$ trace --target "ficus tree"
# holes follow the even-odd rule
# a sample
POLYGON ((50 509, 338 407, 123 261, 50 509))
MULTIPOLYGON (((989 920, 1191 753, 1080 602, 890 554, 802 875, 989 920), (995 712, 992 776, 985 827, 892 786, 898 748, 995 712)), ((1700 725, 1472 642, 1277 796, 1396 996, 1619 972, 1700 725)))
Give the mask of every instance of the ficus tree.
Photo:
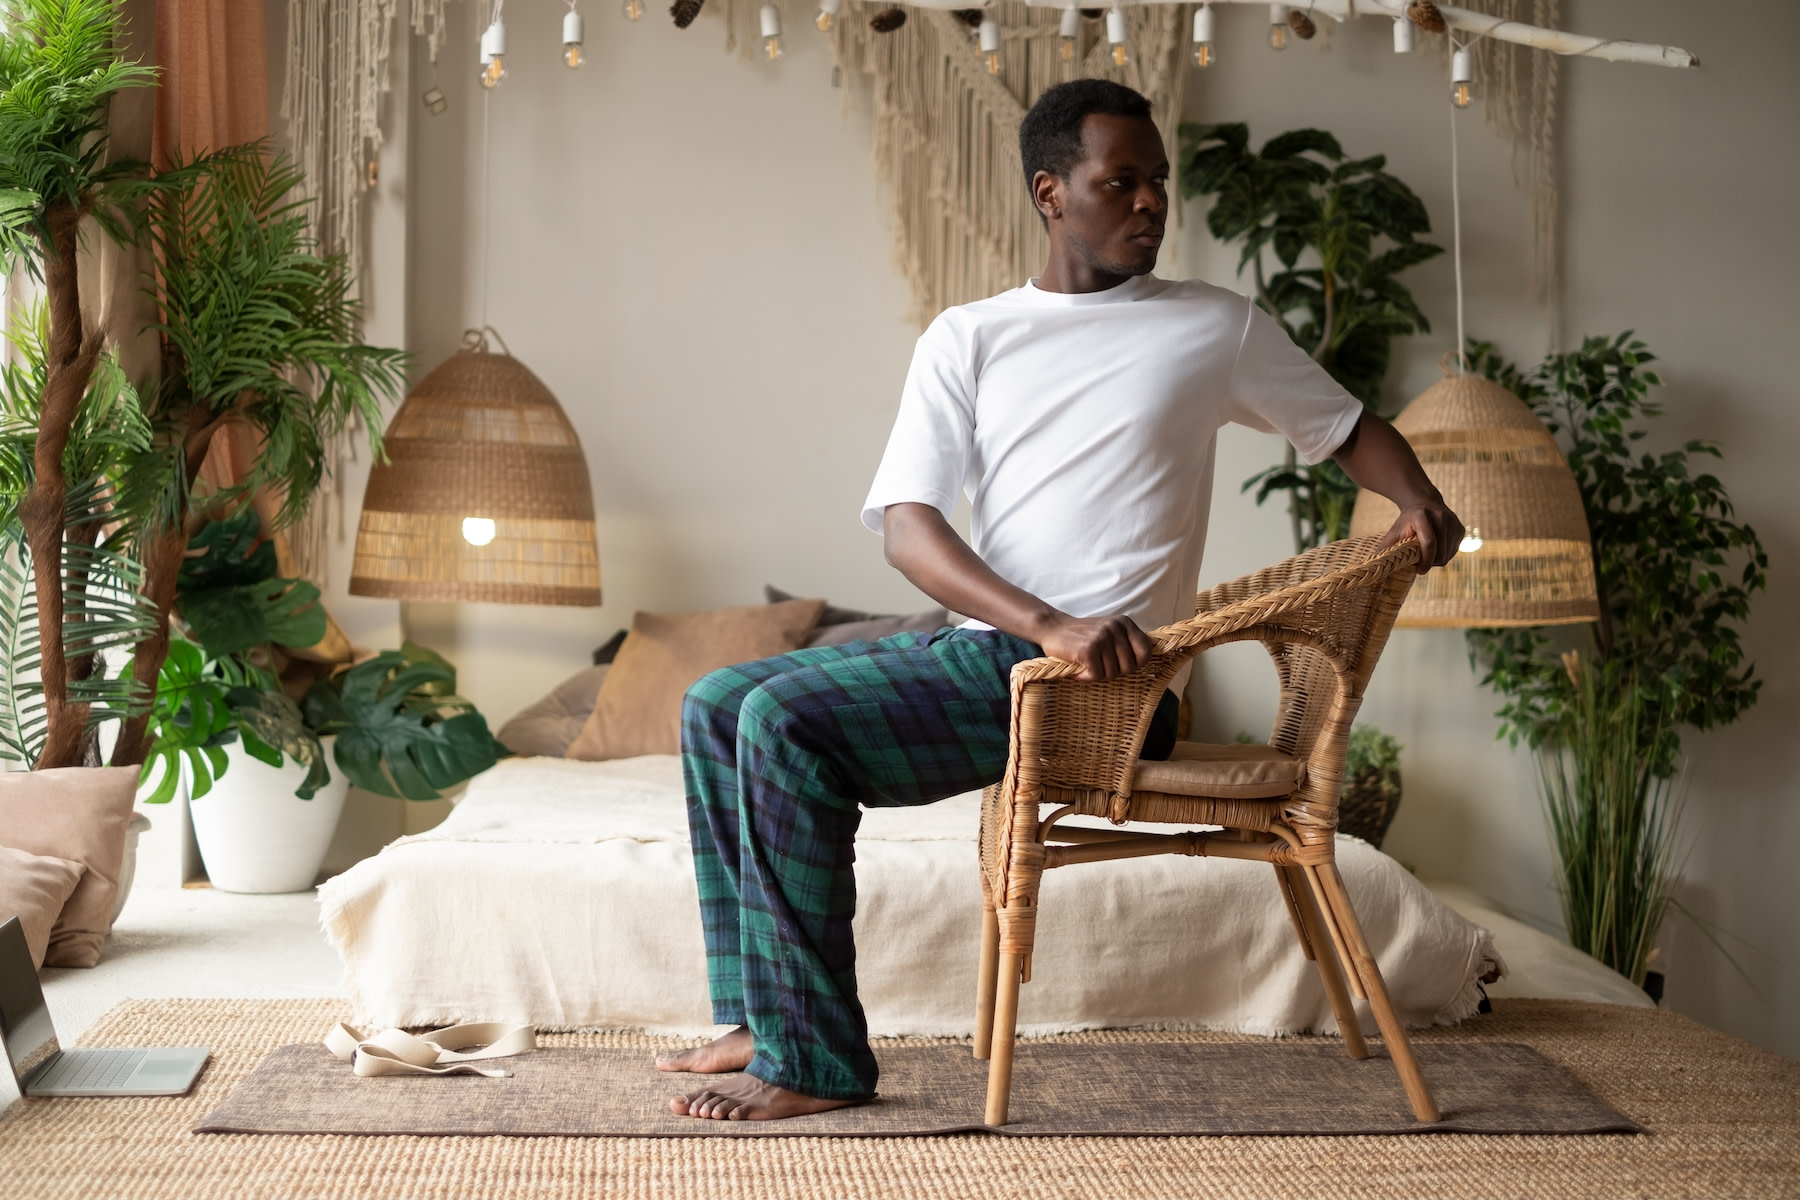
POLYGON ((30 566, 41 726, 30 740, 39 768, 80 764, 93 718, 92 698, 80 687, 96 661, 91 645, 71 652, 69 611, 69 583, 80 584, 86 564, 66 561, 71 523, 79 541, 98 536, 98 514, 110 504, 104 492, 79 486, 72 500, 65 460, 110 332, 83 319, 77 259, 84 230, 96 228, 106 237, 130 238, 129 185, 143 174, 142 165, 111 159, 106 118, 111 99, 123 90, 155 85, 155 70, 120 57, 120 0, 11 0, 0 23, 0 260, 8 271, 20 266, 43 284, 47 315, 41 341, 42 377, 30 408, 35 424, 29 439, 30 464, 13 513, 30 566))
MULTIPOLYGON (((1239 272, 1251 271, 1257 303, 1283 326, 1291 338, 1365 406, 1378 411, 1394 336, 1429 331, 1429 323, 1398 274, 1443 252, 1440 246, 1416 240, 1431 229, 1425 206, 1403 182, 1385 171, 1385 156, 1349 160, 1330 132, 1304 128, 1277 135, 1252 151, 1245 123, 1181 127, 1180 182, 1184 197, 1211 196, 1207 227, 1221 241, 1240 244, 1239 272)), ((1245 491, 1256 486, 1259 505, 1278 490, 1287 492, 1296 552, 1346 535, 1357 488, 1333 461, 1302 468, 1290 446, 1283 462, 1245 481, 1245 491)))

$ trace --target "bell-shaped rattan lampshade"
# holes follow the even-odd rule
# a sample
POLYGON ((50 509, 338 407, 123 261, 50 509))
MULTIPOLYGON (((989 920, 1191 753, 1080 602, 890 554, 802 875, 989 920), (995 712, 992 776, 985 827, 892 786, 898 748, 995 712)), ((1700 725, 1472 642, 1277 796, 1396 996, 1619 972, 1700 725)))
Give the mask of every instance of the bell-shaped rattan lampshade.
MULTIPOLYGON (((1469 548, 1415 582, 1396 624, 1417 627, 1496 627, 1578 623, 1597 620, 1598 612, 1590 536, 1579 491, 1564 455, 1540 420, 1509 389, 1479 376, 1453 373, 1424 391, 1396 418, 1394 425, 1413 448, 1428 475, 1469 531, 1469 548)), ((1384 533, 1399 514, 1392 502, 1365 488, 1358 496, 1351 523, 1351 536, 1384 533)))
POLYGON ((352 594, 414 600, 593 606, 602 602, 590 474, 576 433, 551 391, 527 368, 507 353, 491 353, 484 335, 471 331, 460 350, 419 382, 389 424, 384 439, 389 462, 375 465, 366 487, 349 589, 352 594))

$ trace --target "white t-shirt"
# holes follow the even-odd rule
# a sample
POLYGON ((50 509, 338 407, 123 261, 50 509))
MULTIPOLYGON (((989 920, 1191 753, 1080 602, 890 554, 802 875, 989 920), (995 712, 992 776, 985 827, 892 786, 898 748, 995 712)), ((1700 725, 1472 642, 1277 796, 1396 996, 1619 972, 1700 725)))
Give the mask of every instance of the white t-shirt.
POLYGON ((929 503, 949 518, 962 491, 971 498, 971 548, 998 575, 1067 614, 1079 617, 1124 614, 1146 630, 1191 616, 1206 532, 1218 428, 1229 421, 1285 435, 1308 465, 1325 459, 1349 437, 1363 407, 1291 341, 1279 325, 1243 296, 1198 280, 1168 282, 1146 274, 1101 292, 1066 294, 1025 286, 941 313, 917 342, 893 431, 861 515, 866 526, 880 533, 885 506, 905 502, 929 503))

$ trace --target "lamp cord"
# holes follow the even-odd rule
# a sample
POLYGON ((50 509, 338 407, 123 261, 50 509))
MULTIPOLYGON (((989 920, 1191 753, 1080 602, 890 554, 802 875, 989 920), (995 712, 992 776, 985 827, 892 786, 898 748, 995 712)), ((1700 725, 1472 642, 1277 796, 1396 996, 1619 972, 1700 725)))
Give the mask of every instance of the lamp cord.
POLYGON ((480 325, 485 328, 488 324, 488 297, 490 277, 490 254, 489 250, 491 219, 490 119, 491 89, 484 88, 482 94, 483 116, 482 127, 482 167, 481 300, 481 314, 480 325))
MULTIPOLYGON (((1457 118, 1459 110, 1453 103, 1450 107, 1453 220, 1453 256, 1456 299, 1457 341, 1455 350, 1456 360, 1462 373, 1468 373, 1468 364, 1465 351, 1466 343, 1464 316, 1464 286, 1459 176, 1459 160, 1457 118)), ((1451 41, 1452 54, 1459 48, 1452 36, 1451 41)))

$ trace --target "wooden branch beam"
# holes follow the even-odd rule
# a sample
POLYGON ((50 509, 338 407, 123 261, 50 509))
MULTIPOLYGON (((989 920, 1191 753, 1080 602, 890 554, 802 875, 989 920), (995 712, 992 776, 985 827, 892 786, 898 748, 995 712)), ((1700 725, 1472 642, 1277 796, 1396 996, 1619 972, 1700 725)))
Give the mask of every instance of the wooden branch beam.
MULTIPOLYGON (((1670 46, 1576 34, 1512 21, 1444 3, 1437 6, 1447 24, 1462 33, 1526 46, 1565 56, 1595 58, 1609 61, 1680 68, 1698 67, 1699 59, 1689 51, 1670 46)), ((1305 10, 1341 21, 1373 14, 1397 19, 1403 15, 1406 0, 1314 0, 1305 10)), ((970 7, 971 0, 907 0, 911 8, 952 10, 970 7)), ((1024 0, 1028 5, 1061 9, 1072 6, 1068 0, 1024 0)), ((1267 0, 1210 0, 1217 5, 1247 5, 1266 8, 1267 0)), ((1190 3, 1194 0, 1116 0, 1125 5, 1190 3)))

